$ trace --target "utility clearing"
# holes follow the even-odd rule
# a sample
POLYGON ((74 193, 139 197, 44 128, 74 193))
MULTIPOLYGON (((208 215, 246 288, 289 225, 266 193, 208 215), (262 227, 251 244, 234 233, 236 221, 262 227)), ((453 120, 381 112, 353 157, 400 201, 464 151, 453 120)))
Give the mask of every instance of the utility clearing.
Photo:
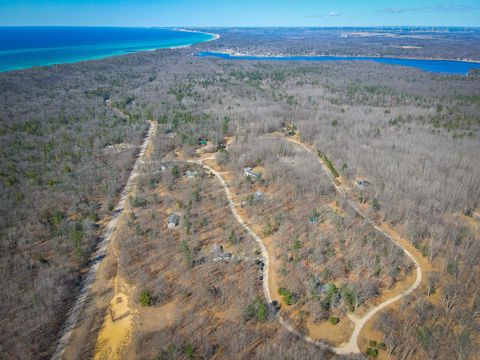
POLYGON ((156 130, 156 123, 150 121, 149 126, 147 131, 126 185, 123 189, 120 195, 120 199, 113 211, 113 216, 106 226, 105 231, 92 258, 94 262, 83 281, 82 287, 75 303, 71 310, 63 329, 61 337, 56 349, 52 357, 52 360, 62 359, 66 348, 72 335, 72 333, 78 322, 81 313, 96 277, 97 272, 101 261, 106 255, 108 246, 114 236, 114 232, 119 218, 123 212, 126 204, 126 201, 132 190, 146 151, 156 130))

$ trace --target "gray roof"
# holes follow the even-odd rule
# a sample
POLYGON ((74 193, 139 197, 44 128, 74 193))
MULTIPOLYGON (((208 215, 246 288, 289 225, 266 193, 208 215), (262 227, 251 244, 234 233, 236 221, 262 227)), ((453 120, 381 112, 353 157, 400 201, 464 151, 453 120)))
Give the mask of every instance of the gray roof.
POLYGON ((265 196, 263 192, 260 191, 256 191, 254 194, 254 198, 257 200, 262 200, 264 197, 265 196))
POLYGON ((355 183, 357 187, 362 189, 370 185, 370 182, 368 180, 364 179, 357 179, 355 183))
POLYGON ((179 224, 180 216, 178 214, 174 213, 172 213, 168 218, 168 223, 170 224, 174 223, 173 224, 177 225, 179 224))

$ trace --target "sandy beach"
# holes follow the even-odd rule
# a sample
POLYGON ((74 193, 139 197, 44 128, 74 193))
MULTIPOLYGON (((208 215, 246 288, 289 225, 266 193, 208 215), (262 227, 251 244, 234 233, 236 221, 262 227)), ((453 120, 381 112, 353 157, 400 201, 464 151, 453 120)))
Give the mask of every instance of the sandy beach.
POLYGON ((220 38, 220 35, 215 33, 203 32, 204 31, 193 30, 182 28, 173 28, 173 30, 185 32, 197 33, 201 33, 213 36, 213 38, 209 40, 208 40, 204 42, 212 41, 216 40, 220 38))

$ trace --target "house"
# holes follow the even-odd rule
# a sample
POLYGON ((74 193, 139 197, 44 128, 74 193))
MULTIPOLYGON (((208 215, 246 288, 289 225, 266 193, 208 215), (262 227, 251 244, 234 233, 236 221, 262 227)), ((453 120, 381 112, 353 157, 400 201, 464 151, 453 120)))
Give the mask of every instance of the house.
POLYGON ((216 262, 222 261, 224 260, 228 260, 232 258, 232 253, 229 253, 225 252, 213 258, 213 261, 216 262))
POLYGON ((358 179, 355 181, 355 185, 360 189, 364 189, 370 185, 370 182, 364 179, 358 179))
POLYGON ((187 170, 185 174, 188 179, 192 179, 196 177, 197 175, 197 171, 195 171, 187 170))
POLYGON ((326 293, 330 290, 331 285, 323 283, 317 278, 316 278, 312 280, 311 285, 311 291, 318 295, 326 293))
POLYGON ((258 202, 262 201, 265 197, 264 193, 260 192, 262 191, 257 191, 253 194, 253 198, 254 202, 258 202))
POLYGON ((213 256, 213 261, 216 262, 222 261, 224 260, 228 260, 232 258, 232 253, 224 252, 223 246, 222 245, 214 244, 213 246, 212 253, 214 257, 213 256))
POLYGON ((169 229, 173 229, 177 226, 179 225, 180 217, 180 215, 176 213, 171 213, 169 217, 168 218, 167 224, 169 229))
POLYGON ((247 167, 245 168, 244 169, 244 175, 253 178, 257 178, 261 176, 261 173, 258 173, 254 172, 252 168, 248 167, 247 167))

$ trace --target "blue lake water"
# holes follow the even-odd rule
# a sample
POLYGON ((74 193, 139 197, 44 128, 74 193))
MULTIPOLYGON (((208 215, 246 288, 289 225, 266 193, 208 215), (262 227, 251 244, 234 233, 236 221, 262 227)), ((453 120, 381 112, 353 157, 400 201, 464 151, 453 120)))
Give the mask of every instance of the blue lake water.
POLYGON ((62 63, 70 63, 85 60, 98 59, 111 56, 146 50, 184 46, 213 39, 214 35, 198 32, 190 32, 156 28, 126 28, 104 27, 0 27, 0 71, 4 71, 62 63))
POLYGON ((480 69, 480 63, 476 63, 463 61, 441 60, 414 59, 379 57, 347 57, 325 56, 261 56, 233 55, 215 52, 200 52, 197 56, 204 57, 216 57, 231 60, 250 60, 273 61, 373 61, 386 64, 397 65, 412 67, 425 71, 437 73, 456 74, 467 75, 470 69, 480 69))

